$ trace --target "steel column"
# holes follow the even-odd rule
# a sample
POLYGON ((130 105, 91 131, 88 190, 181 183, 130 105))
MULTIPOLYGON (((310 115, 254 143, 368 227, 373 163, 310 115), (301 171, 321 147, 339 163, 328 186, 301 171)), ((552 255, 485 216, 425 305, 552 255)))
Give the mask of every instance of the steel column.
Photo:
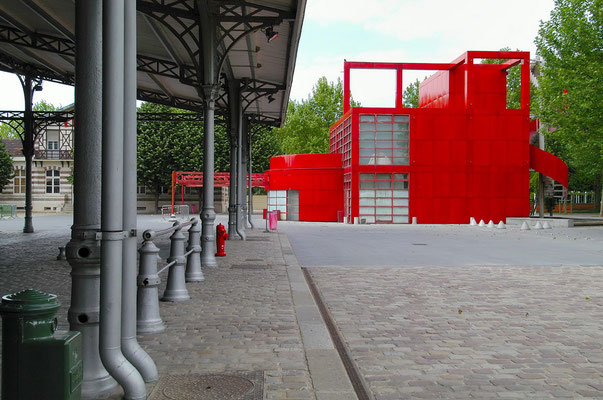
POLYGON ((121 343, 124 356, 138 371, 142 376, 145 382, 155 382, 160 378, 155 364, 148 354, 141 348, 136 339, 137 329, 137 281, 137 240, 136 236, 137 220, 137 155, 136 144, 137 128, 136 91, 137 86, 136 71, 136 3, 132 1, 125 1, 124 74, 124 115, 123 128, 124 132, 123 145, 123 230, 127 235, 123 242, 122 298, 121 333, 121 343))
POLYGON ((72 268, 71 305, 68 314, 70 329, 80 331, 82 335, 82 351, 83 371, 82 398, 89 399, 107 396, 115 390, 117 384, 102 364, 99 353, 99 309, 100 287, 100 241, 95 237, 100 228, 101 196, 101 177, 99 173, 101 169, 102 101, 102 0, 97 0, 75 2, 76 18, 75 24, 76 34, 76 50, 75 117, 73 141, 78 150, 74 152, 73 221, 71 240, 66 247, 67 259, 72 268))
POLYGON ((215 102, 219 88, 215 71, 216 57, 216 50, 215 37, 216 31, 214 22, 211 18, 211 14, 208 8, 209 3, 201 2, 203 7, 200 11, 202 36, 204 85, 202 86, 204 97, 204 156, 203 169, 204 175, 202 221, 202 246, 201 263, 203 267, 217 267, 215 255, 215 232, 214 223, 216 214, 214 208, 214 116, 215 102))
POLYGON ((242 205, 241 212, 241 226, 245 229, 249 228, 247 221, 247 178, 247 168, 248 162, 247 149, 248 145, 249 125, 248 117, 247 119, 242 110, 242 117, 241 128, 242 132, 241 139, 241 156, 241 167, 242 171, 241 182, 241 189, 243 195, 241 201, 242 205))
POLYGON ((238 145, 239 143, 237 154, 237 175, 236 179, 237 183, 237 197, 236 220, 236 229, 237 233, 241 238, 242 240, 246 240, 245 227, 245 215, 243 209, 245 202, 245 188, 246 182, 245 171, 243 161, 243 150, 244 146, 243 141, 243 125, 245 121, 243 117, 243 112, 242 107, 240 107, 241 98, 239 95, 236 102, 240 105, 237 107, 238 113, 238 145))
POLYGON ((123 387, 126 399, 138 399, 142 400, 146 398, 146 389, 142 376, 124 356, 121 350, 122 259, 124 234, 123 229, 123 173, 124 107, 124 25, 132 23, 125 20, 125 9, 124 2, 119 0, 103 0, 103 34, 102 38, 103 48, 102 84, 103 92, 102 111, 102 181, 101 204, 101 234, 100 321, 100 349, 101 359, 109 372, 123 387))
POLYGON ((230 173, 229 196, 229 210, 228 230, 229 240, 237 239, 236 235, 237 205, 237 172, 238 136, 238 127, 239 123, 238 114, 238 108, 242 104, 236 99, 240 99, 240 80, 233 80, 228 82, 229 111, 230 127, 230 173))
POLYGON ((249 174, 248 179, 248 188, 249 192, 248 203, 248 220, 250 228, 254 230, 254 225, 252 221, 253 209, 253 202, 252 179, 252 138, 251 125, 252 124, 248 123, 248 173, 249 174))
POLYGON ((22 152, 25 158, 26 179, 25 198, 25 215, 23 233, 34 233, 32 218, 32 162, 34 151, 34 121, 32 107, 33 109, 33 96, 32 77, 28 75, 23 76, 22 84, 24 93, 25 107, 24 117, 23 148, 22 152))

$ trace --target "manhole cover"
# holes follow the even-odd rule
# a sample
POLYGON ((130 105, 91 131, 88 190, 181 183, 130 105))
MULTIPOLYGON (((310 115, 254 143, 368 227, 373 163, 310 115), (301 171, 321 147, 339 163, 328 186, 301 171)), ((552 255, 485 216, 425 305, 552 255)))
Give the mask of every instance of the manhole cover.
POLYGON ((263 397, 263 372, 254 372, 252 373, 222 374, 202 375, 198 374, 190 375, 169 375, 162 377, 149 398, 149 400, 261 400, 263 397))
POLYGON ((272 268, 268 265, 254 264, 242 264, 238 265, 234 265, 230 267, 233 269, 243 269, 262 270, 268 269, 272 268))

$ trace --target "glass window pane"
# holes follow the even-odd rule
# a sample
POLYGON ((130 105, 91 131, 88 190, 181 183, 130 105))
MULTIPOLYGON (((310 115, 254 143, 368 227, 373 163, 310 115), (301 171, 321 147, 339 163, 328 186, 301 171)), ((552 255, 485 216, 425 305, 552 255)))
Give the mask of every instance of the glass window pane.
POLYGON ((407 189, 408 187, 408 181, 395 181, 394 184, 394 188, 399 189, 407 189))
POLYGON ((393 197, 396 198, 407 198, 408 196, 408 190, 393 190, 393 197))
POLYGON ((394 140, 393 148, 401 148, 408 149, 408 141, 402 140, 396 140, 395 142, 394 140))
POLYGON ((381 123, 377 124, 377 131, 392 131, 393 127, 391 123, 381 123))
POLYGON ((280 198, 280 197, 276 199, 276 205, 281 206, 286 205, 286 198, 280 198))
POLYGON ((377 115, 377 121, 383 121, 390 122, 392 120, 392 116, 390 115, 377 115))
POLYGON ((394 123, 394 130, 397 131, 408 131, 409 129, 409 124, 407 123, 400 123, 396 122, 398 123, 394 123))
POLYGON ((372 180, 374 179, 374 175, 372 174, 361 174, 359 175, 361 180, 372 180))
POLYGON ((408 215, 408 208, 406 207, 393 207, 393 214, 398 215, 408 215))
POLYGON ((377 207, 375 211, 376 211, 376 215, 390 215, 392 214, 392 210, 391 207, 377 207))
POLYGON ((362 217, 365 218, 367 224, 368 223, 375 223, 375 217, 373 216, 367 216, 369 215, 362 217))
POLYGON ((408 122, 409 118, 409 116, 407 115, 396 115, 398 116, 394 116, 394 121, 399 122, 408 122))
POLYGON ((359 160, 359 164, 362 165, 369 165, 374 164, 373 158, 367 157, 361 157, 359 160))
POLYGON ((396 223, 408 223, 408 216, 393 216, 393 222, 396 223))
MULTIPOLYGON (((392 139, 392 133, 390 132, 377 132, 376 137, 377 140, 386 140, 391 141, 392 139)), ((391 143, 389 143, 388 142, 387 147, 391 147, 391 143)), ((382 147, 380 146, 379 146, 377 147, 382 147)))
POLYGON ((393 152, 394 157, 408 157, 408 149, 394 149, 393 152))
POLYGON ((393 201, 393 205, 396 206, 408 206, 408 199, 404 198, 394 198, 393 201))
POLYGON ((375 213, 375 208, 373 207, 359 207, 359 214, 369 214, 374 215, 375 213))
POLYGON ((289 203, 287 204, 293 205, 297 205, 299 203, 299 199, 295 197, 290 197, 287 202, 289 203))
POLYGON ((52 174, 52 170, 47 170, 46 172, 46 176, 49 177, 53 176, 50 174, 52 174))
POLYGON ((293 206, 289 205, 287 208, 287 212, 290 213, 299 213, 299 206, 293 206))
POLYGON ((359 148, 368 149, 374 149, 375 147, 375 141, 373 140, 363 140, 359 141, 359 148))
POLYGON ((408 165, 409 163, 408 158, 397 158, 395 159, 394 160, 394 164, 397 165, 408 165))
POLYGON ((406 180, 408 179, 408 175, 406 174, 394 174, 394 179, 397 180, 406 180))
POLYGON ((407 132, 395 132, 393 133, 395 141, 396 140, 408 140, 409 136, 409 133, 407 132))
POLYGON ((376 183, 376 187, 379 189, 391 189, 391 181, 377 181, 376 183))
POLYGON ((375 200, 372 198, 360 198, 359 201, 359 206, 374 206, 375 204, 375 200))
POLYGON ((362 140, 374 140, 375 135, 373 131, 360 131, 359 135, 359 139, 362 140))
POLYGON ((368 157, 373 156, 375 151, 372 149, 359 149, 359 156, 362 157, 368 157))
POLYGON ((54 189, 54 193, 60 193, 60 189, 59 186, 55 186, 54 189))
POLYGON ((372 115, 360 115, 360 121, 374 121, 374 116, 372 115))
POLYGON ((377 149, 375 152, 378 158, 379 157, 387 157, 391 158, 392 156, 392 150, 388 149, 377 149))
POLYGON ((392 191, 390 190, 376 190, 375 192, 376 196, 375 197, 391 198, 392 196, 392 191))
POLYGON ((375 191, 373 190, 359 190, 359 196, 362 197, 375 197, 375 191))
POLYGON ((387 207, 391 207, 392 205, 392 199, 390 198, 376 198, 375 201, 377 206, 387 207))
POLYGON ((376 175, 376 179, 379 180, 391 180, 391 174, 385 173, 379 173, 377 174, 376 175))
POLYGON ((360 131, 374 131, 375 129, 375 125, 374 123, 362 122, 364 123, 360 123, 359 126, 360 131))
POLYGON ((360 183, 359 185, 361 189, 371 189, 375 187, 375 182, 373 181, 360 181, 360 183))

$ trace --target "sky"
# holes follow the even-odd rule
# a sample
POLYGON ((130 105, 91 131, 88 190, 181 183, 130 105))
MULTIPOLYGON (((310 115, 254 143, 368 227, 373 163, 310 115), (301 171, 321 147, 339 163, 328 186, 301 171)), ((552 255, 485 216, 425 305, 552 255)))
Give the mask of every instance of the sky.
MULTIPOLYGON (((498 50, 503 47, 530 52, 533 59, 536 50, 534 42, 541 20, 548 20, 554 5, 554 0, 417 0, 308 0, 291 93, 291 99, 300 100, 307 98, 321 75, 334 82, 343 76, 343 59, 350 61, 399 62, 449 62, 467 50, 498 50)), ((353 70, 351 76, 351 88, 354 99, 360 101, 363 106, 393 106, 395 85, 392 71, 371 71, 353 70)), ((23 96, 21 86, 15 75, 0 72, 0 110, 23 110, 23 96)), ((35 93, 34 102, 44 100, 58 106, 63 106, 73 103, 73 87, 45 82, 43 91, 35 93)), ((404 86, 417 79, 423 79, 430 72, 419 71, 405 73, 403 77, 404 86)))

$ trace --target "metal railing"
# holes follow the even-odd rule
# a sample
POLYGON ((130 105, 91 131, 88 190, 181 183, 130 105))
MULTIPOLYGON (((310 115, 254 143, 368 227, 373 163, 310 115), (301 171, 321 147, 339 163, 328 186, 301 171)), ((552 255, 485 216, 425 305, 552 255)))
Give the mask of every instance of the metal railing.
POLYGON ((201 230, 198 218, 192 218, 186 223, 175 222, 172 227, 158 231, 146 230, 143 234, 143 244, 139 250, 140 258, 139 274, 137 280, 137 334, 162 332, 165 328, 159 310, 159 302, 158 287, 161 281, 159 274, 169 268, 166 288, 163 294, 162 301, 186 301, 190 298, 185 282, 202 282, 204 278, 201 268, 200 252, 201 254, 200 237, 201 230), (156 238, 170 233, 170 254, 165 265, 158 271, 159 249, 152 241, 156 238), (181 230, 188 226, 188 245, 185 250, 185 236, 181 230))

